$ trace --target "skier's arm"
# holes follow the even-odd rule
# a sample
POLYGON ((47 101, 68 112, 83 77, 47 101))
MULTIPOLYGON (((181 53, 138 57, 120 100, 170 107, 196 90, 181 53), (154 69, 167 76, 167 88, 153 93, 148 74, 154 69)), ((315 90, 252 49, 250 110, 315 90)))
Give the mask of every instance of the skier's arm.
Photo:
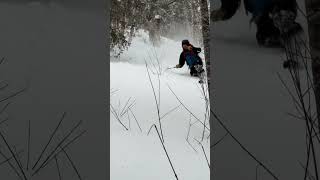
POLYGON ((185 62, 185 57, 184 59, 183 53, 181 53, 179 59, 179 64, 176 65, 176 68, 180 68, 184 66, 185 62))
POLYGON ((241 3, 241 0, 221 0, 221 5, 220 9, 212 11, 210 16, 211 20, 211 21, 215 21, 228 20, 229 19, 235 14, 239 7, 241 3))
POLYGON ((193 47, 193 51, 197 54, 201 52, 201 48, 199 47, 193 47))

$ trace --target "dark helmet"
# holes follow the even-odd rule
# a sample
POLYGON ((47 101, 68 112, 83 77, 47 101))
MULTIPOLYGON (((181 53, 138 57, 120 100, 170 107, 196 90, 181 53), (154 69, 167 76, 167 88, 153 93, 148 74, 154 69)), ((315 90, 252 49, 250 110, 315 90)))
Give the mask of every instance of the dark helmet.
POLYGON ((190 42, 187 40, 183 40, 182 42, 182 46, 185 45, 190 45, 190 42))

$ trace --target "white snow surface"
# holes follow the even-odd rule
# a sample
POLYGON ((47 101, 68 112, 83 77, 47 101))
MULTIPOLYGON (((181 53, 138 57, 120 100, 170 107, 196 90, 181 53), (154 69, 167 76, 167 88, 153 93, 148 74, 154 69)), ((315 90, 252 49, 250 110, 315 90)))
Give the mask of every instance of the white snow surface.
MULTIPOLYGON (((170 87, 186 107, 198 118, 204 123, 206 108, 198 78, 191 77, 186 66, 180 69, 172 69, 166 70, 167 67, 171 67, 178 63, 179 56, 181 51, 181 43, 164 38, 162 38, 160 47, 153 47, 148 39, 148 35, 142 31, 133 39, 132 46, 121 56, 120 60, 112 58, 110 65, 110 82, 111 94, 110 103, 119 114, 125 106, 128 100, 128 105, 135 101, 132 111, 140 125, 143 132, 141 132, 131 112, 124 115, 120 118, 123 123, 129 130, 127 131, 119 122, 111 112, 110 115, 110 128, 111 132, 110 136, 111 180, 144 180, 151 179, 155 180, 172 179, 176 179, 156 131, 153 127, 148 136, 148 131, 153 124, 160 130, 155 99, 145 63, 147 62, 151 78, 156 94, 161 116, 178 106, 178 108, 164 117, 161 121, 164 138, 164 144, 179 179, 189 180, 193 180, 197 179, 206 180, 210 179, 210 171, 205 156, 210 160, 209 145, 210 147, 209 130, 206 131, 202 144, 205 150, 205 154, 196 139, 201 141, 202 134, 204 126, 193 117, 190 114, 179 102, 169 88, 170 87), (160 101, 159 98, 159 81, 151 62, 157 63, 156 56, 162 68, 160 77, 160 101), (192 125, 188 136, 190 117, 192 125), (190 143, 195 149, 190 146, 186 140, 187 136, 190 143)), ((209 128, 208 119, 205 124, 209 128)))

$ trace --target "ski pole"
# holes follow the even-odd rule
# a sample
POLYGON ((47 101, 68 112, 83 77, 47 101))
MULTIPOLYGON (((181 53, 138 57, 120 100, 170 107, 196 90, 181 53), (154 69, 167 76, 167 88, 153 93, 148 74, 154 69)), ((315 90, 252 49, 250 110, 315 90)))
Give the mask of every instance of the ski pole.
POLYGON ((170 69, 177 68, 175 66, 173 67, 168 67, 167 70, 170 69))

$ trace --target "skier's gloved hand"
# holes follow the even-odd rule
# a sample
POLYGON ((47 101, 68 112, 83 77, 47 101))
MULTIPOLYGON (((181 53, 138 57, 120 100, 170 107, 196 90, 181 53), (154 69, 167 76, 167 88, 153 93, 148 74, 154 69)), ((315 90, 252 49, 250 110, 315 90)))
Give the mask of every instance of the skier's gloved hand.
POLYGON ((274 10, 273 12, 268 15, 272 18, 272 19, 275 26, 279 29, 282 34, 284 34, 286 33, 296 25, 295 20, 296 16, 295 12, 290 11, 286 10, 282 10, 278 11, 274 10))
POLYGON ((195 52, 200 53, 201 52, 201 48, 195 47, 193 47, 194 51, 197 51, 195 52))

